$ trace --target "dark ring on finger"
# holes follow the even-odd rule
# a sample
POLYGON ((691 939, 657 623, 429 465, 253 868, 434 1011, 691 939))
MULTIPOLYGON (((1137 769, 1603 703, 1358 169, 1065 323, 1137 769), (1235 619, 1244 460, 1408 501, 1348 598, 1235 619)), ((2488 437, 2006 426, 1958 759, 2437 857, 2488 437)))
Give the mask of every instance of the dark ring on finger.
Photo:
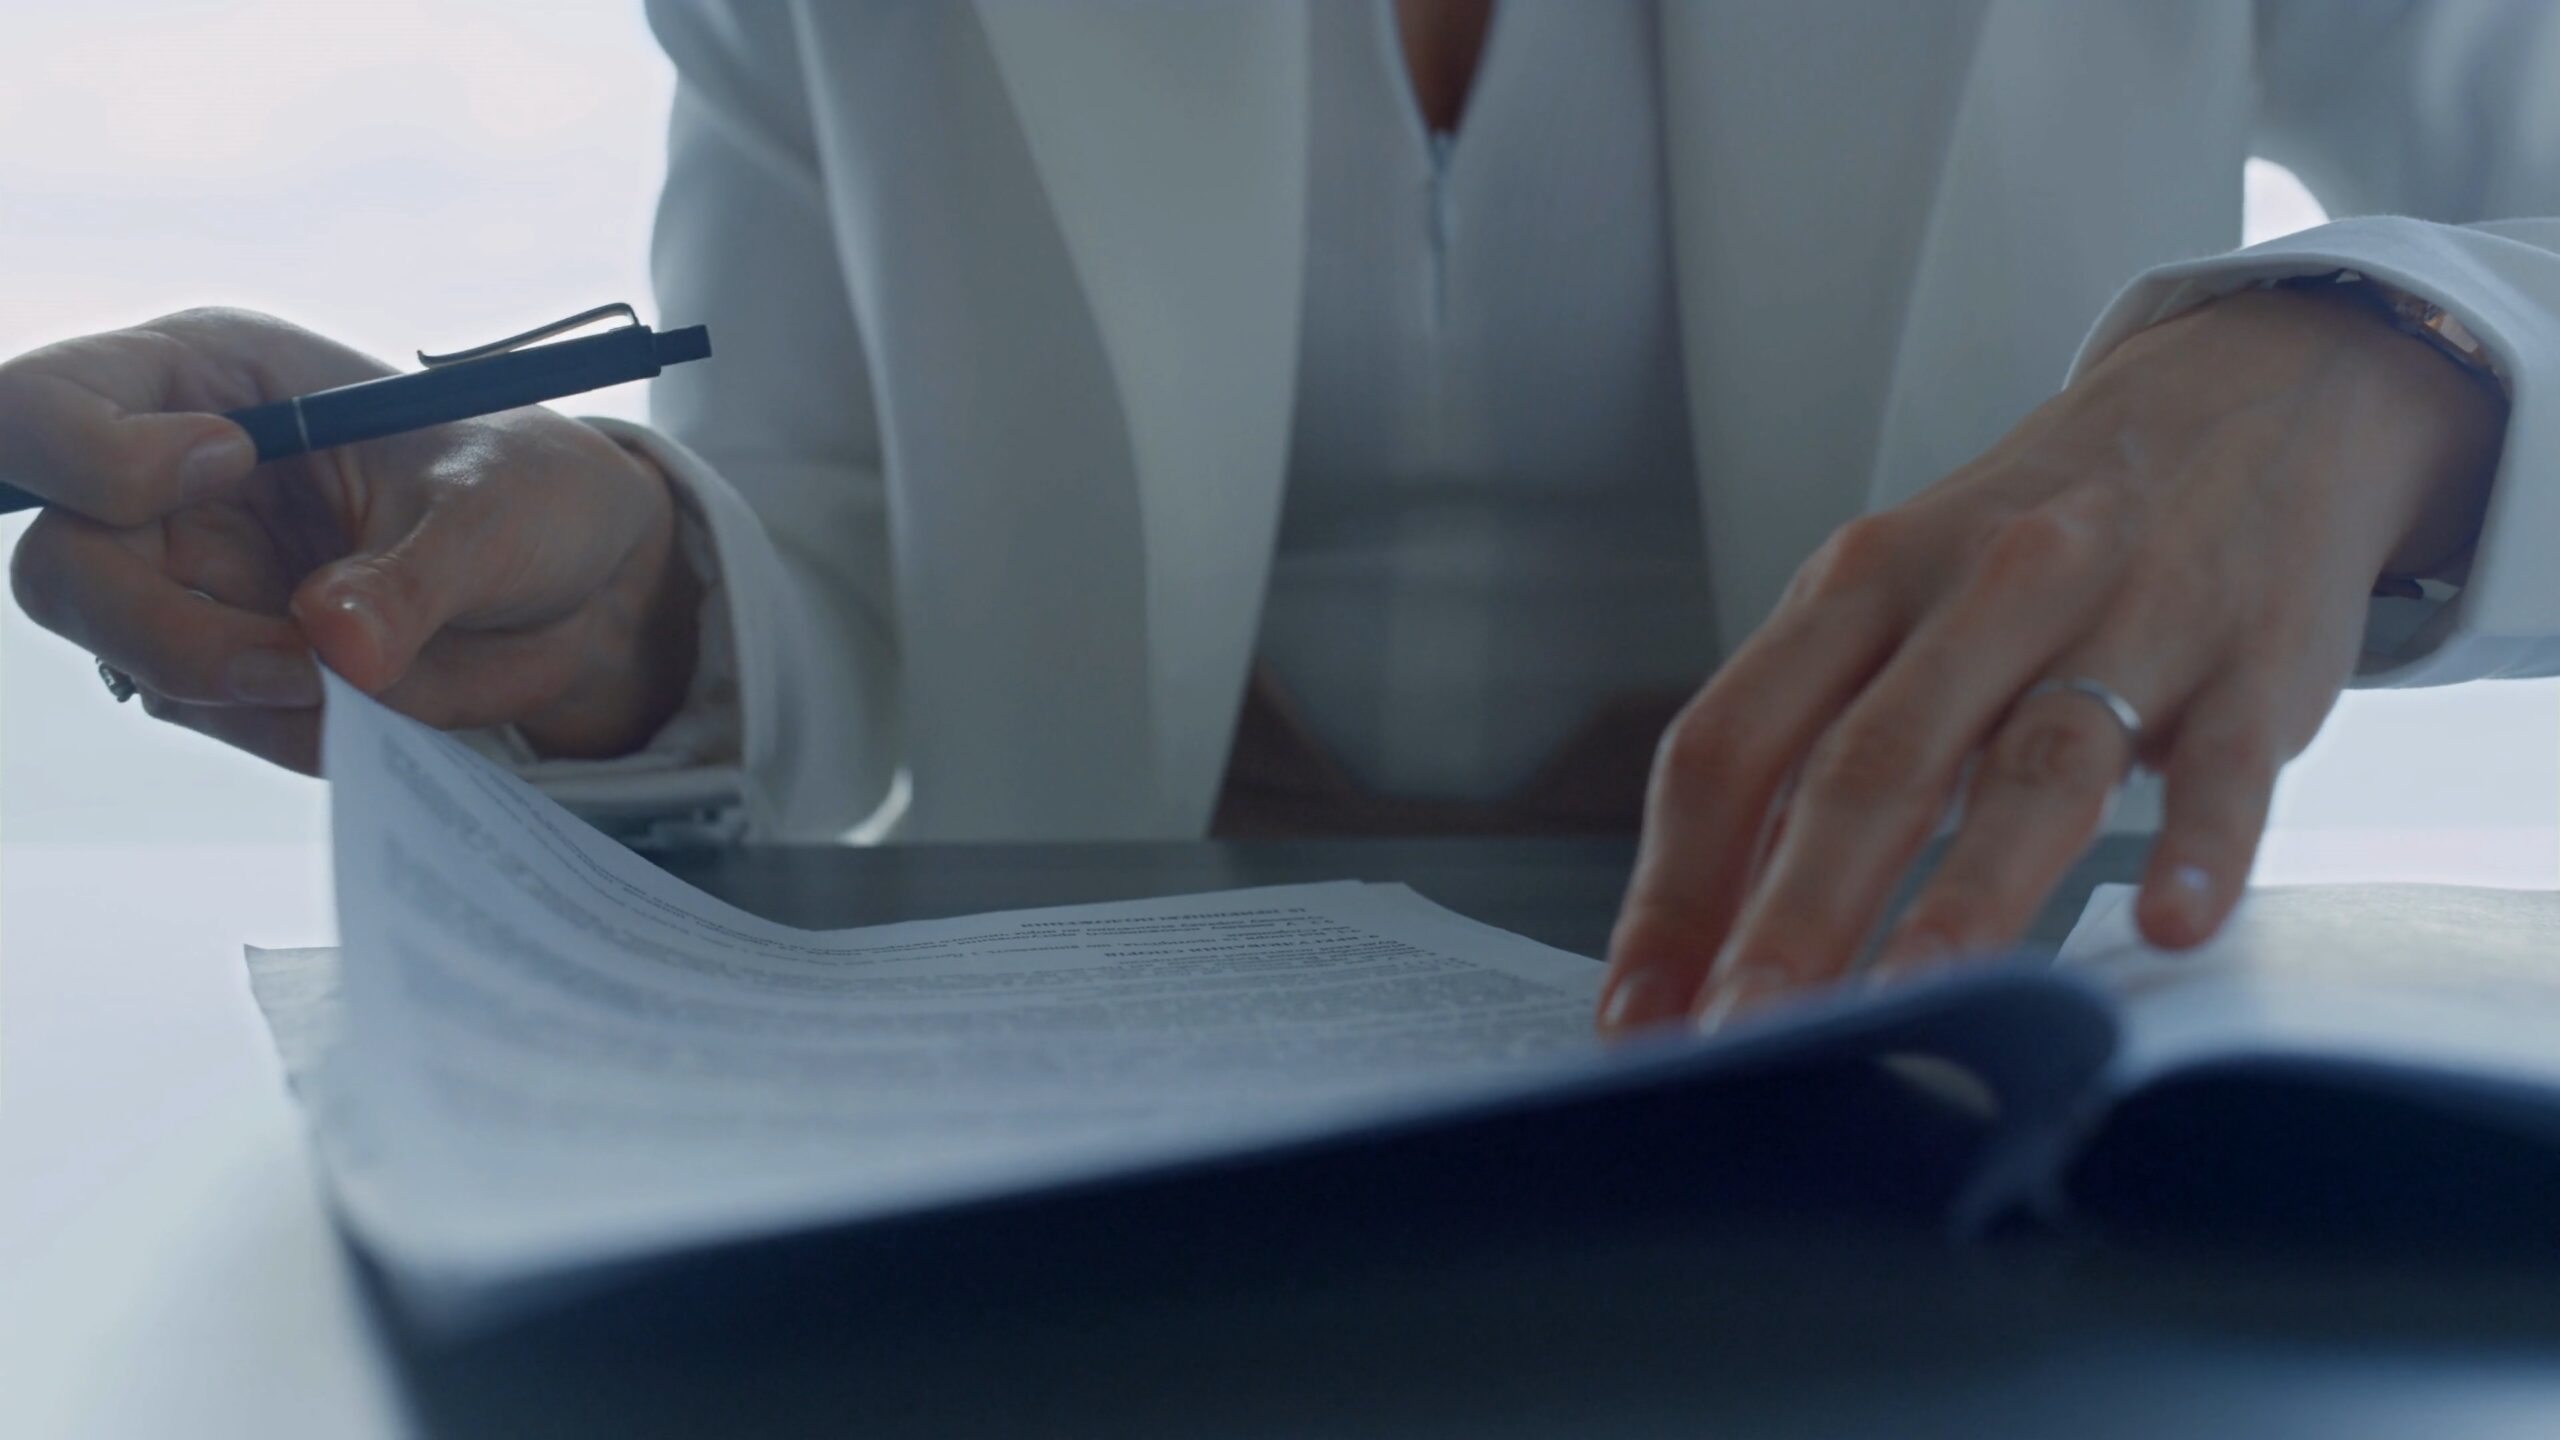
POLYGON ((122 704, 132 699, 139 689, 132 677, 111 665, 102 658, 96 662, 99 675, 116 703, 122 704))

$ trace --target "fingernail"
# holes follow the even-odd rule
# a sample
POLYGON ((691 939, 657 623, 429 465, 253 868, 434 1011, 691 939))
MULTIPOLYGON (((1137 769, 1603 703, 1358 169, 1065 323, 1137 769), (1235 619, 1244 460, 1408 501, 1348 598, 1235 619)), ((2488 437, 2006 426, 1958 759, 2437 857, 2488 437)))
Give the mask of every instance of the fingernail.
POLYGON ((350 663, 357 667, 348 674, 366 677, 355 680, 361 688, 389 684, 397 675, 393 672, 392 641, 389 625, 379 604, 354 584, 347 584, 325 602, 328 609, 338 612, 361 632, 361 648, 353 653, 332 650, 332 663, 344 667, 350 663))
POLYGON ((187 453, 180 464, 180 479, 183 496, 190 501, 199 500, 224 491, 236 477, 255 462, 254 445, 244 433, 235 430, 200 442, 187 453))
POLYGON ((1616 978, 1602 998, 1598 1019, 1599 1027, 1604 1033, 1617 1034, 1636 1029, 1664 1018, 1659 998, 1665 988, 1657 972, 1635 969, 1616 978))
POLYGON ((357 624, 365 633, 368 642, 378 654, 387 642, 387 628, 378 608, 361 594, 351 590, 341 591, 329 605, 357 624))
POLYGON ((245 704, 281 708, 307 708, 321 704, 322 688, 317 668, 308 655, 254 649, 233 657, 226 666, 225 682, 232 697, 245 704))
POLYGON ((2189 863, 2172 867, 2166 878, 2165 898, 2182 920, 2198 925, 2203 924, 2213 896, 2212 877, 2201 867, 2189 863))

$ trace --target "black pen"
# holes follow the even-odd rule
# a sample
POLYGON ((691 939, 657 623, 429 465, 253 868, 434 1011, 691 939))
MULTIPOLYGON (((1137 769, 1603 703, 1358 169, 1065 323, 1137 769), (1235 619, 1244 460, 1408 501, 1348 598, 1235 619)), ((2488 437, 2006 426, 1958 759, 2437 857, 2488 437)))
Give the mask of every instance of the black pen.
MULTIPOLYGON (((613 303, 471 350, 442 355, 419 354, 423 370, 370 380, 225 413, 225 417, 248 431, 263 462, 539 403, 658 374, 663 367, 705 358, 712 352, 704 326, 657 332, 640 323, 629 305, 613 303), (630 323, 593 336, 549 344, 534 343, 616 314, 630 323)), ((0 483, 0 514, 38 507, 44 498, 0 483)))

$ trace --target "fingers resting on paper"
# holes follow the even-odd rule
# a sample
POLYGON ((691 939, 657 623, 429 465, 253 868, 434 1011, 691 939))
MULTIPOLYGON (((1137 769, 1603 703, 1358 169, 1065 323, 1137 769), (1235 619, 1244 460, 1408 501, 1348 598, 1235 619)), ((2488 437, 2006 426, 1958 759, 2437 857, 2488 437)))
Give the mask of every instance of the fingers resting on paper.
POLYGON ((2236 297, 2138 335, 1977 460, 1901 505, 1843 526, 1668 731, 1657 754, 1641 847, 1614 938, 1598 1019, 1609 1032, 1728 1015, 1847 976, 1887 920, 1886 907, 1931 836, 1956 817, 1940 861, 1876 951, 1887 974, 2014 946, 2103 825, 2116 790, 2137 765, 2163 775, 2165 808, 2135 913, 2153 943, 2186 947, 2210 938, 2242 894, 2281 766, 2310 742, 2354 666, 2369 592, 2415 534, 2476 533, 2480 470, 2497 452, 2473 393, 2436 394, 2423 358, 2308 302, 2236 297))

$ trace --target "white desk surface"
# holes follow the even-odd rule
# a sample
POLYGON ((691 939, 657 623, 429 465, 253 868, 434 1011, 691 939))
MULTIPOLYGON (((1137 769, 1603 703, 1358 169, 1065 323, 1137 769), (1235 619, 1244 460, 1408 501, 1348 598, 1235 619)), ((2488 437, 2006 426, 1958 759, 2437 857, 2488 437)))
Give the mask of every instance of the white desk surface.
MULTIPOLYGON (((405 1434, 410 1428, 322 1205, 291 1102, 247 988, 239 946, 329 943, 333 933, 324 851, 300 846, 0 845, 0 1437, 358 1437, 405 1434)), ((2560 838, 2548 831, 2392 832, 2306 831, 2272 836, 2258 876, 2267 883, 2393 878, 2547 887, 2560 877, 2560 838)))

